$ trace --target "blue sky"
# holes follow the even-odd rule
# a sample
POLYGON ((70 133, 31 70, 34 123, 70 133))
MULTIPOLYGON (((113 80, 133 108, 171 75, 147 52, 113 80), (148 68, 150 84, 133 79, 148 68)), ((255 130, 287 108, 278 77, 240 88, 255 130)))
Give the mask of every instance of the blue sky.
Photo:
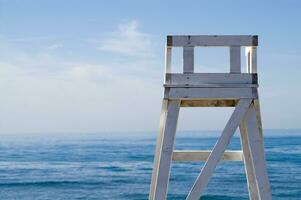
MULTIPOLYGON (((300 128, 301 98, 300 86, 301 82, 300 7, 300 1, 116 1, 63 1, 53 0, 33 1, 0 0, 0 133, 65 132, 85 132, 157 130, 161 105, 164 64, 164 44, 166 34, 259 34, 258 61, 261 105, 264 128, 300 128)), ((222 129, 232 110, 198 108, 200 109, 182 109, 179 124, 179 130, 222 129)), ((228 71, 228 49, 199 49, 196 55, 197 70, 213 72, 228 71)), ((179 56, 175 56, 174 66, 178 71, 181 65, 179 56)), ((180 50, 174 53, 179 55, 180 50)))

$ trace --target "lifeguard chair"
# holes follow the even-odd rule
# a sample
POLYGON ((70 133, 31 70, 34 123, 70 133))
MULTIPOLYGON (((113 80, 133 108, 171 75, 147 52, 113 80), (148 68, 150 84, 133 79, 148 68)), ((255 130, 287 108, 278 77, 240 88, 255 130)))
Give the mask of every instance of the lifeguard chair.
POLYGON ((156 148, 149 200, 162 200, 166 199, 167 191, 172 160, 177 161, 206 161, 200 173, 192 187, 186 199, 189 200, 196 200, 200 198, 202 193, 207 185, 216 167, 220 160, 239 160, 244 161, 250 199, 255 200, 269 200, 272 198, 266 168, 263 141, 263 135, 259 103, 258 95, 257 68, 257 56, 258 36, 252 35, 216 35, 210 36, 206 35, 190 36, 191 35, 177 36, 167 36, 165 59, 165 70, 164 96, 160 119, 160 125, 156 148), (211 151, 178 151, 174 150, 174 143, 177 123, 180 107, 235 107, 234 111, 221 134, 214 147, 211 151), (230 73, 194 73, 194 48, 197 47, 228 47, 230 52, 230 73), (171 67, 172 51, 173 47, 179 47, 183 48, 183 73, 172 73, 171 67), (240 131, 242 151, 225 151, 238 126, 240 131), (246 61, 247 73, 241 73, 241 48, 245 46, 246 54, 246 61))

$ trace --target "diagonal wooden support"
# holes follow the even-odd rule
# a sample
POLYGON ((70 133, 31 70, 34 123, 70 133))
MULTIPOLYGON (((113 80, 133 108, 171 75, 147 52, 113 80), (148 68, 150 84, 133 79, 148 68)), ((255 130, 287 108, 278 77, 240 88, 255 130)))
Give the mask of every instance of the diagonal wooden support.
POLYGON ((253 168, 256 180, 259 199, 264 200, 271 200, 272 198, 269 181, 268 178, 266 167, 264 151, 263 140, 261 136, 258 122, 256 116, 256 109, 254 105, 255 104, 252 104, 249 109, 245 117, 247 130, 248 139, 249 143, 250 153, 253 164, 253 168))
POLYGON ((160 121, 159 137, 158 138, 156 150, 156 155, 154 163, 154 167, 151 186, 149 199, 152 200, 156 199, 157 200, 162 200, 166 198, 170 172, 175 135, 180 106, 180 101, 176 100, 164 100, 163 103, 161 116, 160 121))
POLYGON ((206 187, 215 168, 222 156, 225 151, 228 144, 229 144, 230 140, 245 114, 249 107, 252 101, 252 99, 241 99, 238 104, 226 125, 226 126, 223 131, 221 137, 219 138, 212 151, 201 172, 197 178, 195 182, 186 199, 187 200, 197 200, 199 199, 204 188, 206 187))

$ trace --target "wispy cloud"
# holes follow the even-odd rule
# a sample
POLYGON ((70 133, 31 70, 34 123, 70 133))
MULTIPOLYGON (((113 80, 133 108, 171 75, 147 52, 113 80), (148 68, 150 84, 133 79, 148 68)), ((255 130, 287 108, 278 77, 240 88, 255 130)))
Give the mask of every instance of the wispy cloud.
POLYGON ((28 42, 37 41, 48 40, 51 38, 47 36, 33 36, 31 37, 27 37, 13 38, 9 38, 5 40, 8 42, 28 42))
POLYGON ((133 20, 126 23, 119 24, 117 30, 106 34, 104 38, 98 41, 96 41, 98 50, 122 54, 129 56, 148 56, 152 55, 154 46, 151 38, 152 36, 139 30, 139 24, 137 20, 133 20))
POLYGON ((123 73, 118 70, 118 66, 99 63, 90 63, 86 61, 75 61, 65 60, 49 55, 37 55, 33 56, 29 55, 22 55, 21 58, 14 60, 12 58, 7 62, 0 62, 0 90, 4 96, 0 101, 0 123, 1 129, 0 133, 19 132, 59 132, 66 131, 91 132, 107 130, 140 129, 149 129, 156 125, 156 117, 149 116, 157 116, 159 109, 152 108, 147 111, 148 115, 141 111, 147 105, 156 105, 160 100, 161 90, 157 90, 160 86, 161 82, 146 77, 123 73), (125 105, 135 105, 135 110, 130 106, 125 105), (146 126, 144 121, 148 121, 146 126))
POLYGON ((58 49, 64 47, 64 45, 60 43, 54 43, 56 44, 51 44, 53 45, 48 46, 48 49, 54 50, 52 49, 58 49))
MULTIPOLYGON (((65 51, 55 52, 50 50, 64 47, 65 42, 47 41, 39 51, 29 51, 23 43, 26 39, 17 41, 13 44, 7 40, 1 41, 0 52, 0 90, 5 97, 0 99, 0 134, 6 132, 42 132, 46 130, 50 132, 76 131, 123 130, 151 129, 156 126, 159 109, 155 109, 161 100, 161 86, 162 70, 158 71, 159 61, 149 56, 155 54, 152 36, 139 30, 138 22, 134 20, 124 24, 116 25, 117 29, 111 33, 105 33, 105 38, 94 43, 98 49, 94 49, 96 57, 76 57, 68 56, 65 51), (104 51, 124 55, 122 62, 109 58, 98 59, 98 55, 104 53, 104 51), (145 109, 145 105, 154 105, 146 107, 148 115, 140 111, 145 109), (130 106, 124 105, 135 105, 135 110, 130 106), (135 56, 133 60, 131 56, 135 56)), ((81 53, 85 53, 85 49, 81 49, 81 53)))

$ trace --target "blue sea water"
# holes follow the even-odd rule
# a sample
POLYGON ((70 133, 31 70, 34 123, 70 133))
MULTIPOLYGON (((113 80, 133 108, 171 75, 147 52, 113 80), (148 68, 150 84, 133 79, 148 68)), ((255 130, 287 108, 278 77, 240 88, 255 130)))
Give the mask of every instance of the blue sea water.
MULTIPOLYGON (((13 136, 1 136, 0 147, 0 200, 58 200, 89 199, 93 200, 112 199, 134 200, 147 199, 149 190, 155 144, 155 134, 142 133, 137 135, 124 135, 120 137, 107 134, 71 134, 55 135, 49 134, 13 136)), ((301 199, 301 136, 285 136, 285 130, 281 137, 272 135, 265 138, 266 154, 269 178, 271 183, 273 199, 301 199)), ((243 164, 239 162, 221 162, 216 169, 214 175, 201 199, 226 199, 248 199, 246 180, 243 164)), ((198 162, 173 163, 170 181, 168 199, 184 199, 198 174, 203 164, 198 162)), ((184 132, 176 139, 176 149, 210 149, 216 141, 216 137, 206 137, 196 134, 192 136, 184 132)), ((234 137, 228 149, 240 149, 239 139, 234 137)))

